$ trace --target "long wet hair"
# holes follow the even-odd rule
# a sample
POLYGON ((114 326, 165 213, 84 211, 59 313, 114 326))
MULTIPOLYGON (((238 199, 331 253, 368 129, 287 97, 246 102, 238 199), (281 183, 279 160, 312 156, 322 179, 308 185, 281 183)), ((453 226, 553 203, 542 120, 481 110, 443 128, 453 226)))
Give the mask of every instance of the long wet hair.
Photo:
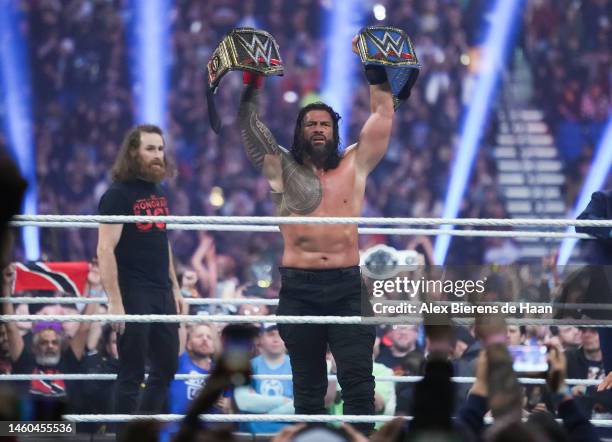
POLYGON ((293 144, 291 148, 291 152, 295 160, 302 165, 304 164, 305 146, 305 141, 303 130, 304 119, 307 113, 313 110, 320 110, 328 112, 332 119, 333 123, 333 143, 335 147, 334 153, 327 157, 323 165, 323 170, 328 170, 336 168, 339 164, 342 158, 339 152, 340 139, 339 136, 339 125, 340 115, 329 106, 322 102, 314 102, 303 107, 298 114, 295 128, 293 144))
MULTIPOLYGON (((134 127, 127 133, 122 142, 120 150, 111 171, 112 181, 127 181, 139 177, 141 170, 140 158, 137 153, 140 146, 142 133, 152 133, 160 135, 164 139, 163 131, 160 127, 150 124, 142 124, 134 127)), ((166 173, 164 178, 170 178, 175 176, 176 168, 174 163, 164 151, 164 161, 166 173)))

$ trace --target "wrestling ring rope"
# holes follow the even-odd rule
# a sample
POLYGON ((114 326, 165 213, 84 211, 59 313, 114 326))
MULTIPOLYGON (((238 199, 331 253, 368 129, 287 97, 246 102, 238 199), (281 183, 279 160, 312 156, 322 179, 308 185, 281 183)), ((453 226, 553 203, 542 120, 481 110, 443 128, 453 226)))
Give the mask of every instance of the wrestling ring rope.
MULTIPOLYGON (((246 232, 279 232, 278 224, 323 224, 443 226, 499 227, 527 226, 556 228, 583 227, 612 227, 612 220, 524 219, 462 219, 357 217, 252 217, 210 216, 125 216, 19 215, 10 224, 14 227, 33 226, 59 228, 97 228, 99 223, 125 223, 148 222, 165 223, 168 230, 200 230, 246 232)), ((405 318, 345 316, 205 315, 95 315, 44 315, 44 321, 73 322, 99 321, 110 322, 140 322, 237 323, 269 322, 299 324, 368 324, 421 323, 421 318, 405 318)), ((537 238, 560 239, 566 238, 593 239, 590 235, 567 232, 487 230, 470 230, 407 228, 359 227, 359 234, 479 236, 484 237, 537 238)), ((368 422, 373 423, 390 421, 396 416, 312 415, 202 414, 200 418, 209 422, 368 422)), ((143 415, 97 414, 69 414, 62 417, 68 422, 126 422, 149 419, 165 422, 180 421, 185 416, 173 414, 143 415)), ((0 381, 57 380, 115 380, 115 374, 0 374, 0 381)), ((612 320, 569 319, 507 318, 507 324, 568 325, 595 327, 612 327, 612 320)), ((88 303, 106 303, 106 298, 9 297, 1 301, 19 304, 50 303, 61 304, 88 303)), ((186 299, 186 304, 235 305, 248 304, 277 306, 277 299, 186 299)), ((422 376, 379 376, 375 379, 380 382, 410 383, 418 382, 422 376)), ((41 321, 41 315, 0 315, 0 321, 41 321)), ((612 309, 612 305, 568 303, 554 305, 566 308, 594 308, 612 309)), ((578 379, 566 379, 568 385, 596 386, 600 380, 578 379)), ((291 380, 292 375, 252 375, 253 379, 291 380)), ((175 374, 175 380, 204 379, 209 375, 187 374, 175 374)), ((612 419, 591 419, 592 424, 598 427, 612 428, 612 419)), ((545 384, 545 379, 519 378, 521 384, 545 384)), ((474 383, 474 377, 452 377, 454 383, 474 383)), ((474 322, 472 318, 452 318, 455 324, 470 324, 474 322)), ((534 305, 551 305, 546 303, 530 303, 534 305)), ((499 302, 489 302, 484 304, 499 304, 499 302)), ((332 381, 336 376, 328 376, 332 381)))

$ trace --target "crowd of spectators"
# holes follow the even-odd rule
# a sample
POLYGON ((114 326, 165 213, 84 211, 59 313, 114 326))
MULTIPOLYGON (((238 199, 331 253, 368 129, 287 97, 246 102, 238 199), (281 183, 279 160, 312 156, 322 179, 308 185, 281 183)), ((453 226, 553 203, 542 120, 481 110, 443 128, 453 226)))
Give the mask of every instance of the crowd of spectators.
MULTIPOLYGON (((488 411, 498 420, 488 431, 508 423, 500 417, 512 410, 518 414, 511 419, 518 425, 521 417, 527 417, 532 424, 540 419, 552 422, 554 417, 562 418, 568 439, 527 437, 489 440, 599 440, 587 418, 609 418, 612 407, 609 391, 597 391, 596 385, 564 385, 564 379, 601 380, 605 376, 597 331, 592 328, 505 325, 498 315, 477 315, 475 324, 469 327, 447 325, 443 322, 379 327, 373 354, 375 376, 424 375, 424 381, 413 383, 396 383, 380 380, 375 383, 376 414, 395 416, 414 415, 414 422, 424 421, 425 429, 414 423, 400 431, 442 431, 441 422, 457 415, 457 422, 450 427, 459 432, 460 440, 481 440, 485 415, 488 411), (547 385, 518 385, 510 356, 516 347, 543 345, 549 346, 549 362, 551 373, 562 366, 562 373, 549 378, 547 385), (475 384, 452 384, 449 377, 453 374, 460 376, 476 376, 475 384), (446 367, 433 379, 428 379, 437 364, 446 367), (489 366, 483 369, 484 357, 488 358, 489 366)), ((48 304, 37 310, 41 320, 31 323, 6 322, 0 326, 0 365, 4 373, 51 374, 70 373, 111 374, 117 371, 116 335, 109 324, 83 322, 79 324, 45 321, 46 314, 74 313, 75 307, 48 304)), ((168 399, 168 413, 248 413, 293 414, 292 387, 290 380, 254 379, 248 384, 236 385, 231 394, 224 387, 202 410, 200 397, 210 388, 220 388, 215 378, 228 368, 221 343, 227 325, 181 324, 179 374, 189 374, 192 378, 172 381, 168 399), (198 375, 212 375, 208 381, 198 375)), ((37 381, 15 382, 31 403, 47 403, 46 407, 29 407, 35 410, 49 409, 49 403, 61 404, 61 412, 112 414, 113 381, 37 381)), ((275 323, 263 323, 252 328, 258 330, 248 370, 252 375, 291 375, 289 360, 275 323)), ((245 423, 233 428, 245 432, 284 435, 300 429, 287 423, 245 423)), ((342 392, 336 381, 330 380, 324 403, 332 415, 342 413, 342 392)), ((11 265, 2 271, 2 296, 20 296, 12 293, 16 269, 11 265)), ((93 263, 89 271, 86 292, 99 296, 100 282, 97 267, 93 263)), ((103 423, 78 426, 81 432, 113 432, 113 424, 103 423)), ((86 304, 83 315, 104 312, 104 305, 86 304)), ((379 424, 372 440, 383 437, 390 428, 379 424)), ((169 425, 161 434, 165 436, 178 432, 178 425, 169 425)), ((333 355, 328 355, 328 373, 335 374, 333 355)), ((13 313, 12 304, 3 303, 3 314, 13 313)), ((356 432, 346 440, 365 440, 356 432)), ((232 379, 240 379, 225 373, 228 388, 232 379)), ((343 426, 342 431, 354 431, 343 426)), ((425 321, 433 317, 425 314, 425 321)))
MULTIPOLYGON (((33 103, 34 132, 33 137, 36 148, 36 169, 38 184, 38 213, 60 213, 89 214, 96 213, 96 203, 103 191, 120 142, 132 122, 133 108, 125 40, 125 26, 119 2, 103 2, 84 0, 73 0, 63 1, 20 2, 30 55, 33 103)), ((51 259, 75 260, 91 255, 96 239, 95 232, 83 229, 63 232, 47 231, 42 236, 42 251, 51 259)))
MULTIPOLYGON (((611 4, 609 0, 543 0, 527 2, 524 31, 523 48, 533 75, 533 99, 536 106, 544 110, 547 122, 554 136, 561 157, 565 164, 566 186, 565 198, 568 207, 573 207, 603 134, 611 109, 610 44, 612 37, 612 23, 610 17, 611 4)), ((607 188, 612 184, 612 174, 609 174, 607 188)))
MULTIPOLYGON (((167 142, 178 164, 178 178, 168 184, 172 215, 274 215, 267 182, 248 163, 234 125, 241 82, 237 75, 227 75, 216 100, 225 128, 219 137, 210 129, 205 98, 206 81, 203 67, 216 44, 234 26, 253 26, 270 31, 279 43, 286 75, 266 80, 261 115, 281 144, 288 146, 293 136, 294 118, 302 104, 318 97, 324 70, 325 26, 331 3, 312 0, 210 0, 176 0, 171 10, 171 83, 168 93, 167 142)), ((98 199, 109 184, 109 172, 122 138, 133 123, 134 108, 130 81, 126 5, 120 0, 21 1, 30 54, 33 88, 39 212, 45 214, 96 214, 98 199)), ((397 112, 388 153, 367 182, 363 216, 439 217, 457 142, 460 119, 469 100, 470 66, 464 60, 479 37, 477 30, 487 2, 440 0, 386 0, 387 23, 408 30, 423 68, 409 100, 397 112)), ((523 46, 534 73, 534 99, 545 111, 568 166, 568 184, 575 173, 581 180, 609 111, 609 0, 564 1, 565 8, 544 0, 528 1, 523 46), (565 143, 567 133, 581 132, 578 143, 565 143)), ((282 245, 278 234, 226 233, 175 231, 171 235, 184 298, 276 297, 279 285, 275 272, 282 245)), ((61 370, 88 373, 116 373, 116 336, 108 324, 85 326, 41 322, 0 324, 0 369, 4 373, 30 370, 46 357, 63 359, 61 370)), ((376 383, 376 413, 418 415, 419 398, 426 398, 428 357, 439 351, 422 326, 380 327, 374 354, 376 374, 426 374, 424 384, 376 383)), ((565 375, 569 378, 602 379, 604 370, 596 332, 572 327, 507 327, 507 344, 552 344, 563 350, 568 360, 565 375)), ((495 133, 495 120, 487 127, 459 216, 479 218, 508 218, 498 187, 491 147, 495 133)), ((239 391, 233 401, 223 397, 214 403, 214 412, 292 412, 291 384, 255 382, 239 391)), ((222 327, 183 324, 181 330, 181 371, 186 374, 209 374, 215 367, 222 327)), ((476 327, 456 329, 446 353, 456 374, 477 376, 476 392, 486 397, 487 371, 478 370, 486 344, 476 327)), ((81 260, 95 255, 96 233, 89 229, 43 229, 42 248, 45 261, 81 260)), ((89 382, 86 387, 77 381, 30 385, 40 393, 70 397, 69 405, 80 412, 108 413, 112 392, 107 381, 89 382)), ((468 264, 492 263, 511 256, 512 244, 505 240, 473 238, 453 241, 448 262, 468 264)), ((250 366, 254 373, 286 374, 287 358, 274 324, 261 324, 258 350, 250 366)), ((491 279, 487 292, 493 301, 550 301, 536 276, 520 294, 513 276, 491 279)), ((356 70, 353 96, 343 148, 355 141, 369 111, 367 84, 356 70)), ((612 404, 592 387, 576 386, 570 392, 586 416, 609 412, 612 404)), ((183 413, 206 383, 200 379, 174 382, 169 403, 172 412, 183 413)), ((402 250, 418 249, 431 264, 431 241, 425 238, 363 236, 362 249, 381 241, 402 250)), ((524 413, 557 412, 558 406, 545 388, 534 387, 522 392, 524 413)), ((275 308, 264 304, 239 306, 191 305, 188 314, 272 314, 275 308)), ((325 404, 333 414, 342 412, 341 388, 331 381, 325 404)), ((75 306, 48 305, 39 314, 75 313, 75 306)), ((87 292, 102 292, 94 265, 89 276, 87 292)), ((458 389, 456 409, 461 410, 468 389, 458 389)), ((91 305, 81 313, 104 312, 105 307, 91 305)), ((4 274, 3 289, 7 296, 11 283, 4 274)), ((16 305, 17 314, 29 312, 27 305, 16 305)), ((331 353, 328 364, 330 375, 335 371, 331 353)))
MULTIPOLYGON (((117 372, 116 334, 107 322, 77 323, 45 321, 45 316, 79 313, 78 304, 17 304, 3 303, 3 314, 39 314, 38 322, 8 322, 0 325, 0 365, 3 373, 67 373, 112 374, 117 372)), ((478 376, 477 360, 484 345, 477 326, 455 326, 441 347, 439 334, 431 329, 444 330, 444 324, 423 322, 418 325, 379 326, 373 353, 375 376, 424 375, 432 354, 443 354, 457 376, 478 376)), ((596 329, 570 326, 507 325, 503 329, 503 342, 509 346, 554 346, 564 353, 567 360, 566 378, 600 381, 604 378, 603 356, 596 329)), ((202 323, 182 323, 180 329, 179 374, 193 375, 191 379, 173 380, 168 399, 168 413, 185 414, 207 381, 196 375, 208 375, 213 371, 223 350, 221 336, 227 326, 202 323)), ((113 381, 70 381, 55 380, 46 382, 34 381, 15 383, 34 400, 61 399, 68 410, 80 413, 112 413, 113 381)), ((255 379, 252 383, 235 389, 233 395, 224 395, 211 405, 210 413, 246 413, 293 414, 292 384, 289 380, 255 379)), ((513 276, 508 272, 488 277, 486 301, 551 301, 551 294, 542 292, 552 284, 563 285, 559 280, 526 276, 526 269, 516 269, 513 276), (538 292, 532 299, 521 294, 538 292)), ((259 333, 250 366, 253 374, 291 375, 289 359, 275 323, 254 324, 259 333)), ((413 415, 419 390, 416 384, 378 380, 375 389, 376 413, 386 415, 413 415)), ((596 391, 596 385, 571 385, 567 393, 580 413, 593 418, 608 418, 612 412, 612 400, 609 393, 596 391)), ((529 415, 544 412, 555 415, 557 408, 554 392, 541 385, 529 385, 519 391, 523 413, 529 415)), ((330 380, 324 404, 331 414, 342 414, 342 390, 335 380, 330 380)), ((104 295, 96 262, 90 265, 84 297, 97 297, 104 295)), ((11 265, 2 272, 2 295, 9 296, 36 295, 36 292, 14 293, 15 267, 11 265)), ((198 275, 191 271, 183 274, 181 291, 186 298, 198 297, 198 275)), ((287 426, 280 423, 241 424, 240 430, 255 433, 275 433, 287 426)), ((470 384, 457 384, 453 395, 454 411, 459 413, 467 403, 470 384)), ((245 315, 273 313, 275 307, 261 304, 226 312, 245 315)), ((83 315, 107 312, 104 304, 87 304, 80 307, 83 315)), ((93 424, 81 427, 80 431, 113 431, 112 425, 93 424)), ((191 313, 210 314, 209 307, 193 305, 191 313)), ((328 374, 335 375, 334 356, 328 352, 328 374)), ((453 298, 429 293, 430 299, 444 300, 453 298)), ((390 292, 389 300, 406 299, 390 292)), ((177 426, 170 426, 165 432, 177 432, 177 426)))
MULTIPOLYGON (((293 136, 294 117, 302 104, 319 97, 325 64, 323 55, 328 44, 324 36, 332 5, 314 0, 286 1, 209 1, 180 0, 173 3, 169 16, 171 57, 166 139, 178 164, 178 178, 169 184, 173 215, 274 215, 266 181, 249 165, 234 125, 240 87, 240 77, 231 75, 224 79, 216 102, 226 128, 218 137, 209 127, 205 95, 206 83, 204 67, 211 52, 227 31, 236 26, 254 26, 271 31, 280 45, 286 75, 266 80, 261 116, 282 145, 288 146, 293 136)), ((39 213, 96 214, 98 198, 109 184, 109 171, 123 135, 133 122, 134 108, 130 79, 130 53, 127 45, 131 11, 120 1, 71 0, 62 1, 21 2, 30 52, 33 86, 39 205, 39 213)), ((485 10, 478 2, 424 0, 409 2, 394 0, 387 2, 387 19, 379 23, 408 29, 423 68, 409 100, 398 110, 388 154, 368 180, 363 216, 439 216, 458 137, 459 120, 469 100, 466 84, 470 81, 470 69, 465 59, 472 45, 478 42, 477 30, 485 10)), ((496 170, 488 146, 495 131, 492 123, 483 142, 460 216, 505 217, 506 213, 496 185, 496 170)), ((70 230, 46 229, 42 236, 42 253, 46 260, 74 260, 95 254, 95 232, 87 229, 70 230)), ((215 250, 232 260, 239 273, 261 253, 263 243, 272 256, 281 249, 274 235, 234 233, 213 236, 215 250)), ((355 141, 369 110, 367 82, 356 69, 350 114, 341 124, 348 130, 342 148, 355 141)), ((181 264, 188 265, 198 243, 195 232, 173 232, 176 257, 181 264)), ((487 249, 494 246, 482 240, 469 244, 475 260, 482 259, 487 249)), ((406 237, 388 237, 383 240, 399 249, 406 249, 406 237)), ((365 22, 377 23, 373 16, 367 16, 365 22)))

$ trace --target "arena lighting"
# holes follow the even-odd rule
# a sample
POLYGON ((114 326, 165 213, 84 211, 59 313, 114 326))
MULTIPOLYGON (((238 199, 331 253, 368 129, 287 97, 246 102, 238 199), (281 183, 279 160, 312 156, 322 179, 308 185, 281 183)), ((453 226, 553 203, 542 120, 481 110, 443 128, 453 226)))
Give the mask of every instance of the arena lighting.
MULTIPOLYGON (((20 31, 20 27, 23 18, 17 8, 18 3, 10 0, 0 0, 0 97, 4 97, 0 105, 4 108, 3 117, 3 130, 6 135, 6 139, 23 175, 28 182, 28 186, 23 206, 23 213, 35 215, 37 211, 37 190, 35 149, 32 137, 33 127, 30 99, 31 95, 26 43, 20 31)), ((40 256, 39 231, 37 227, 30 226, 23 229, 23 243, 27 260, 38 260, 40 256)))
MULTIPOLYGON (((329 17, 326 23, 326 45, 328 49, 324 58, 323 81, 321 94, 323 101, 329 105, 341 115, 344 124, 340 124, 339 129, 340 142, 345 141, 350 119, 350 111, 356 87, 354 76, 355 67, 359 60, 358 56, 351 51, 351 39, 360 31, 364 14, 362 2, 357 0, 333 1, 329 6, 331 10, 325 17, 329 17)), ((341 146, 342 150, 347 146, 341 146)))
MULTIPOLYGON (((456 157, 452 167, 452 171, 448 186, 442 218, 456 218, 464 194, 487 119, 499 77, 511 38, 514 24, 519 17, 522 9, 522 0, 498 0, 487 19, 489 25, 482 49, 482 56, 467 114, 464 119, 456 157)), ((439 265, 444 264, 450 243, 451 236, 442 234, 437 237, 434 249, 434 262, 439 265)), ((447 225, 440 228, 444 230, 451 230, 454 226, 447 225)))
POLYGON ((376 20, 381 21, 385 20, 386 16, 386 9, 384 5, 380 4, 375 4, 373 7, 373 13, 376 20))
POLYGON ((128 28, 130 42, 132 90, 135 101, 135 121, 139 124, 146 123, 159 125, 163 129, 166 125, 165 115, 168 84, 168 78, 170 46, 170 0, 129 0, 129 11, 128 28))
MULTIPOLYGON (((576 218, 586 207, 590 200, 592 193, 598 190, 603 186, 612 167, 612 117, 610 117, 595 156, 593 160, 577 202, 573 210, 572 218, 576 218)), ((566 265, 577 240, 574 238, 565 238, 561 245, 557 265, 562 266, 566 265)), ((567 231, 572 232, 573 228, 568 228, 567 231)))
POLYGON ((295 103, 297 102, 299 98, 298 94, 294 91, 288 91, 283 94, 283 99, 288 103, 295 103))

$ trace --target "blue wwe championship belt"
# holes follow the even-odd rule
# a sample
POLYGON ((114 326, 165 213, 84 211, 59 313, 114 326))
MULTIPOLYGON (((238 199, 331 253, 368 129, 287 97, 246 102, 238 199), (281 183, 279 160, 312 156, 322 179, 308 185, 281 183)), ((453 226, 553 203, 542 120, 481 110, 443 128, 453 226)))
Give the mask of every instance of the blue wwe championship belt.
POLYGON ((207 97, 210 121, 213 129, 218 133, 221 125, 216 109, 213 96, 216 92, 220 82, 224 75, 233 70, 250 71, 264 76, 283 75, 283 67, 277 43, 268 32, 251 28, 235 28, 228 33, 213 52, 207 64, 207 74, 208 84, 207 97))
POLYGON ((366 66, 380 66, 384 68, 391 89, 395 110, 405 100, 409 97, 411 89, 415 83, 421 67, 419 63, 411 41, 407 34, 402 29, 386 26, 369 26, 362 29, 359 35, 358 44, 359 53, 362 63, 366 66))

